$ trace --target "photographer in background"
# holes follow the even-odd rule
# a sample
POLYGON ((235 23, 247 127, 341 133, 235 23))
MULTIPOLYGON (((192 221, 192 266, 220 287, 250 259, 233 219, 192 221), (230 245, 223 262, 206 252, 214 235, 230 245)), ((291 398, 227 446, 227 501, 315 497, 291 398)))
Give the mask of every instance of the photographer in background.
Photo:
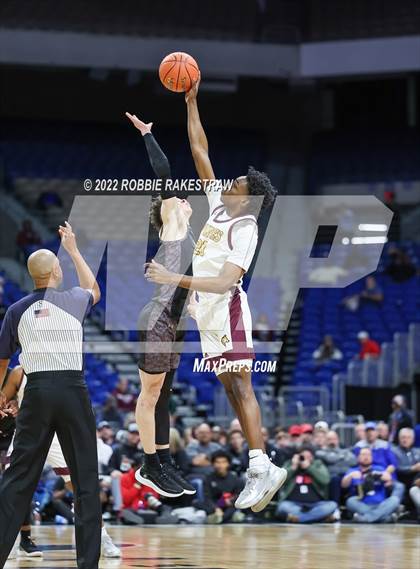
POLYGON ((403 500, 405 492, 404 484, 398 481, 396 476, 397 458, 389 442, 379 439, 375 421, 370 421, 365 424, 366 434, 366 438, 364 441, 360 441, 354 446, 353 451, 356 456, 358 456, 361 448, 370 448, 372 453, 372 462, 376 465, 380 466, 392 475, 393 483, 393 489, 392 493, 401 501, 403 500))
POLYGON ((349 489, 352 495, 346 500, 346 507, 353 515, 353 520, 362 523, 376 523, 390 521, 396 521, 397 517, 395 513, 402 501, 395 495, 388 496, 392 492, 393 484, 392 475, 380 465, 374 464, 372 460, 372 450, 367 447, 360 449, 358 457, 358 466, 350 470, 343 478, 341 483, 342 489, 349 489))
POLYGON ((315 458, 313 449, 309 446, 303 446, 284 466, 288 473, 288 478, 280 494, 280 499, 276 511, 276 517, 281 521, 297 523, 311 523, 323 521, 338 521, 339 517, 338 504, 328 499, 328 487, 330 480, 329 472, 321 460, 315 458))

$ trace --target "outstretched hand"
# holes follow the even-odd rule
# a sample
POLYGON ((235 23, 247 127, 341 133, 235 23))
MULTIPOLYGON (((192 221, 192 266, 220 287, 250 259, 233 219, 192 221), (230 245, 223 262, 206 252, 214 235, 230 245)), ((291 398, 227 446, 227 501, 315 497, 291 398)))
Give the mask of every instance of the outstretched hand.
POLYGON ((197 98, 199 86, 201 79, 201 73, 199 73, 198 78, 193 84, 189 91, 187 91, 185 95, 185 99, 186 103, 197 98))
POLYGON ((65 222, 65 226, 59 226, 59 233, 61 240, 61 244, 63 247, 70 255, 77 252, 78 248, 77 247, 76 238, 71 226, 66 220, 65 222))
POLYGON ((153 124, 152 122, 148 123, 144 122, 135 115, 127 112, 125 114, 127 117, 133 124, 141 133, 143 136, 148 133, 151 133, 151 131, 153 124))

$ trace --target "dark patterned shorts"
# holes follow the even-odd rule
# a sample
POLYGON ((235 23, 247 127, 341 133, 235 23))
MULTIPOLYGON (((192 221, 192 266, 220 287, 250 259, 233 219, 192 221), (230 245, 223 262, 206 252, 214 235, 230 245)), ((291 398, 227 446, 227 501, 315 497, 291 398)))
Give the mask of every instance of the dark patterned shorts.
POLYGON ((139 337, 140 341, 143 345, 138 364, 139 369, 148 373, 156 374, 161 373, 168 372, 178 367, 180 359, 180 354, 174 351, 173 343, 180 340, 177 334, 177 327, 178 323, 172 318, 167 308, 156 302, 149 302, 143 309, 140 315, 139 323, 140 327, 139 337))

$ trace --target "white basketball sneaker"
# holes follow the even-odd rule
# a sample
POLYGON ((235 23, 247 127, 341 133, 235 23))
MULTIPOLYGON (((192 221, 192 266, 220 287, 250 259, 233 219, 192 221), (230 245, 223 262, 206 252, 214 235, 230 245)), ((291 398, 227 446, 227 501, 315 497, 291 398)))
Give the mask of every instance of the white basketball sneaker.
POLYGON ((251 506, 251 510, 256 513, 262 511, 271 501, 274 496, 283 485, 287 478, 287 470, 283 468, 278 467, 271 463, 268 471, 266 475, 265 484, 265 491, 263 496, 260 501, 251 506))
POLYGON ((121 552, 119 548, 113 543, 112 539, 109 535, 103 526, 101 537, 101 553, 102 557, 107 558, 121 558, 121 552))
POLYGON ((235 503, 235 507, 239 509, 246 509, 258 503, 262 499, 265 494, 266 477, 271 463, 267 455, 261 453, 261 455, 250 459, 250 465, 246 472, 246 483, 244 488, 238 497, 235 503))

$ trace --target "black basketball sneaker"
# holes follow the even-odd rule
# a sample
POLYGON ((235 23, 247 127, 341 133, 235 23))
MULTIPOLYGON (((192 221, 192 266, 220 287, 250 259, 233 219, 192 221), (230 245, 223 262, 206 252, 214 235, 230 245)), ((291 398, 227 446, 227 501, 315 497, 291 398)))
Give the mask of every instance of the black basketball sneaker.
POLYGON ((165 470, 163 470, 161 466, 155 469, 146 468, 145 464, 135 472, 135 477, 138 482, 153 489, 162 496, 170 498, 175 498, 184 494, 184 489, 174 480, 168 477, 165 470))
POLYGON ((166 474, 170 478, 176 482, 179 486, 183 488, 184 494, 188 495, 192 495, 196 494, 196 488, 182 476, 181 471, 177 468, 173 462, 169 463, 162 463, 162 469, 166 474))
POLYGON ((40 549, 30 537, 22 537, 20 543, 20 551, 21 555, 32 557, 41 557, 44 555, 40 549))

